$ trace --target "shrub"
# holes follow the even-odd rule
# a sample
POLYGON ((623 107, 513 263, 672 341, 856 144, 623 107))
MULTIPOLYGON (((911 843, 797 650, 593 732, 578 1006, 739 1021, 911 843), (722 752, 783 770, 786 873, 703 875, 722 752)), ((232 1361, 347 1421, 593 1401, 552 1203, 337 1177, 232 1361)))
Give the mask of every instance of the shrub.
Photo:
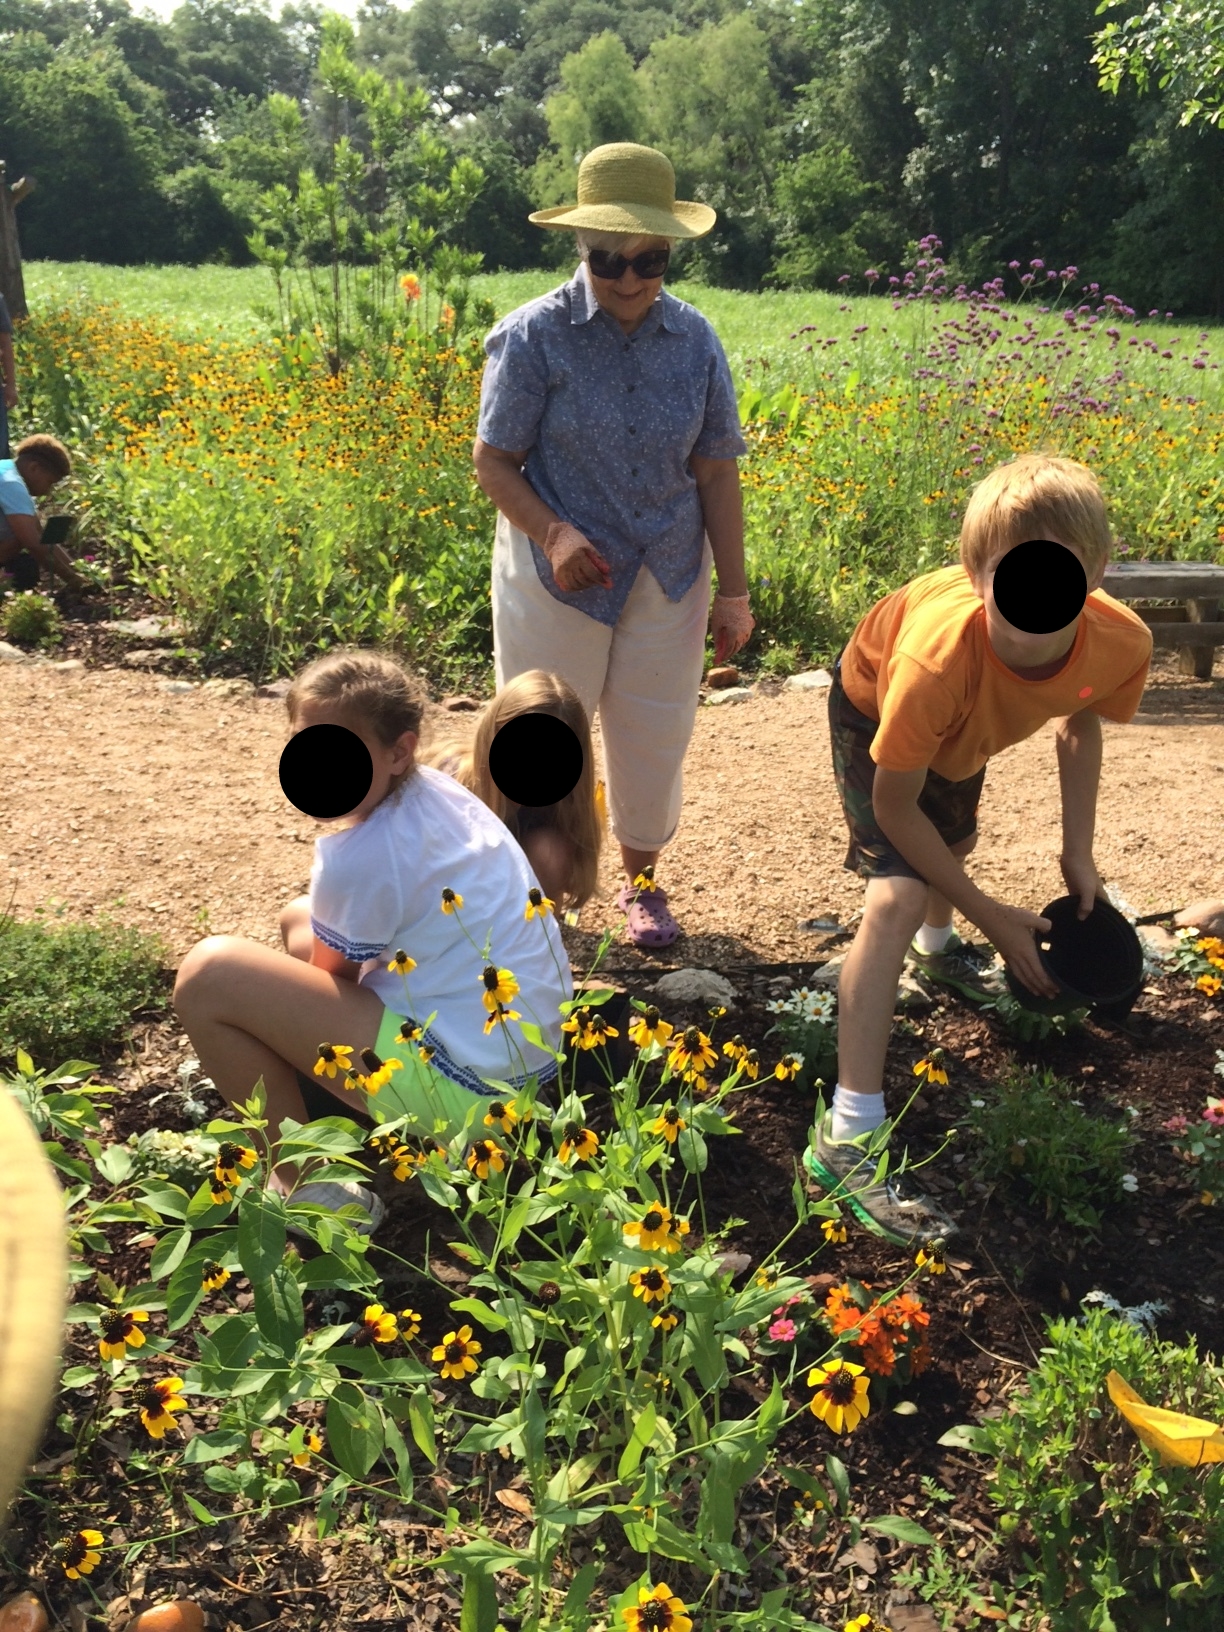
POLYGON ((88 1058, 99 1046, 119 1041, 134 1011, 153 1003, 161 994, 165 951, 156 937, 108 923, 47 925, 40 922, 0 919, 0 1059, 11 1060, 22 1046, 37 1060, 88 1058))
POLYGON ((1224 1376, 1211 1357, 1199 1358, 1193 1338, 1184 1346, 1155 1340, 1142 1327, 1096 1309, 1082 1318, 1052 1320, 1039 1367, 1012 1396, 1009 1414, 974 1431, 974 1446, 996 1460, 991 1499, 1005 1512, 1001 1530, 1017 1536, 1026 1576, 1016 1583, 1039 1587, 1053 1632, 1141 1632, 1168 1627, 1194 1632, 1220 1626, 1224 1593, 1224 1468, 1165 1466, 1145 1447, 1109 1401, 1105 1379, 1115 1369, 1151 1404, 1216 1421, 1224 1376))
POLYGON ((58 642, 61 632, 61 622, 58 610, 50 598, 35 591, 24 591, 10 596, 0 613, 4 634, 11 640, 21 645, 52 646, 58 642))
POLYGON ((1074 1097, 1075 1088, 1048 1071, 1013 1071, 1002 1082, 994 1102, 974 1101, 969 1123, 976 1140, 976 1166, 979 1176, 1042 1208, 1047 1220, 1059 1219, 1090 1232, 1099 1228, 1102 1210, 1120 1201, 1127 1188, 1125 1170, 1131 1143, 1129 1127, 1087 1113, 1074 1097))

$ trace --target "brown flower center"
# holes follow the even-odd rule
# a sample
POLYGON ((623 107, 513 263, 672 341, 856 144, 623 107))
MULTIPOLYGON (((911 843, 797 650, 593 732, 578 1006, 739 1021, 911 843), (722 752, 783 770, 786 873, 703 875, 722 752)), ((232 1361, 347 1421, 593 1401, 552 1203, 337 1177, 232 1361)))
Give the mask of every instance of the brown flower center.
POLYGON ((672 1626, 673 1620, 672 1612, 666 1603, 658 1599, 653 1599, 639 1609, 638 1618, 640 1628, 648 1628, 655 1632, 666 1632, 672 1626))
POLYGON ((117 1343, 125 1339, 131 1330, 133 1324, 129 1314, 120 1312, 104 1317, 101 1328, 103 1340, 109 1344, 117 1343))
POLYGON ((542 905, 543 898, 542 893, 538 888, 533 887, 529 889, 528 898, 531 905, 535 907, 542 905))
POLYGON ((661 1291, 664 1283, 662 1272, 656 1268, 652 1268, 642 1274, 641 1283, 651 1291, 661 1291))
POLYGON ((482 973, 482 979, 487 989, 492 992, 496 990, 499 984, 499 976, 497 967, 490 965, 485 967, 482 973))
POLYGON ((456 1364, 464 1358, 466 1353, 466 1346, 462 1343, 457 1341, 446 1345, 445 1356, 448 1363, 456 1364))
POLYGON ((506 1107, 501 1102, 495 1101, 490 1105, 489 1114, 496 1120, 500 1120, 504 1118, 506 1114, 506 1107))
POLYGON ((642 1230, 654 1233, 664 1224, 663 1215, 656 1209, 652 1208, 645 1216, 642 1221, 642 1230))
POLYGON ((702 1044, 702 1035, 698 1028, 690 1027, 685 1030, 683 1037, 684 1048, 690 1053, 695 1053, 700 1051, 702 1044))
POLYGON ((663 1120, 673 1127, 677 1125, 680 1120, 679 1111, 674 1107, 666 1110, 663 1114, 663 1120))
POLYGON ((844 1407, 853 1402, 856 1392, 854 1375, 845 1369, 840 1369, 828 1378, 821 1386, 821 1391, 831 1403, 844 1407))
POLYGON ((547 1281, 542 1283, 537 1294, 540 1302, 548 1307, 559 1301, 561 1294, 559 1286, 553 1282, 547 1281))

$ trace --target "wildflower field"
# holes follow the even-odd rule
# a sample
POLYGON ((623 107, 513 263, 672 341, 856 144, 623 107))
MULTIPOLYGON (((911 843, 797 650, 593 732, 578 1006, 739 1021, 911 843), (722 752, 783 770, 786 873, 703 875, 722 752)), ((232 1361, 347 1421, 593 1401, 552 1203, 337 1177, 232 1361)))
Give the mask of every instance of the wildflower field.
MULTIPOLYGON (((260 678, 288 672, 309 652, 337 641, 384 642, 403 650, 440 678, 483 677, 489 653, 488 577, 493 515, 470 475, 482 356, 480 332, 430 300, 410 301, 395 345, 330 376, 317 341, 177 330, 164 321, 83 302, 39 311, 18 339, 24 399, 16 430, 50 429, 72 444, 81 471, 66 504, 82 516, 81 549, 140 596, 186 622, 192 648, 260 678)), ((1040 446, 1086 460, 1104 483, 1121 552, 1133 557, 1219 559, 1224 535, 1224 396, 1208 333, 1137 315, 1114 297, 1079 285, 1075 268, 1013 270, 983 290, 951 289, 933 241, 910 273, 889 280, 891 298, 810 296, 811 319, 769 339, 743 310, 755 297, 713 292, 711 316, 737 332, 731 348, 751 450, 744 463, 751 586, 759 626, 749 656, 781 666, 832 656, 860 614, 887 588, 954 557, 960 512, 975 478, 1010 453, 1040 446)), ((783 296, 767 309, 791 322, 804 313, 802 297, 783 296)))
MULTIPOLYGON (((666 1002, 653 990, 663 964, 612 939, 566 927, 581 990, 564 1006, 558 1081, 486 1102, 456 1139, 410 1135, 391 1101, 390 1063, 320 1040, 304 1125, 268 1126, 260 1090, 236 1109, 215 1093, 170 1008, 165 948, 133 931, 36 919, 0 922, 0 1088, 22 1104, 65 1190, 72 1295, 54 1411, 0 1544, 0 1599, 28 1589, 72 1632, 123 1632, 149 1607, 187 1599, 211 1632, 363 1627, 446 1632, 807 1632, 1216 1632, 1224 1601, 1224 942, 1190 931, 1148 955, 1145 990, 1129 1019, 1026 1013, 1001 988, 983 1005, 918 984, 895 1017, 886 1088, 898 1122, 891 1148, 864 1152, 863 1184, 901 1165, 959 1221, 956 1235, 899 1248, 867 1233, 847 1204, 809 1187, 799 1160, 836 1063, 835 959, 852 931, 828 923, 805 964, 728 966, 728 1003, 666 1002), (277 1162, 371 1185, 387 1211, 371 1236, 272 1187, 277 1162)), ((183 663, 264 679, 337 640, 397 646, 439 682, 487 689, 490 510, 469 475, 481 362, 479 331, 408 281, 403 321, 384 349, 329 374, 316 339, 189 325, 82 300, 40 309, 18 338, 23 431, 50 429, 72 445, 79 553, 102 591, 89 616, 160 608, 185 625, 183 663)), ((1087 459, 1105 484, 1121 549, 1132 556, 1222 559, 1221 380, 1210 341, 1035 264, 982 291, 949 289, 934 242, 881 294, 763 303, 789 326, 776 336, 720 291, 751 449, 744 466, 759 666, 777 673, 832 653, 881 591, 954 553, 958 515, 976 475, 1009 452, 1040 445, 1087 459)), ((493 934, 472 957, 472 1025, 539 1042, 493 934)), ((406 1020, 395 1048, 422 1049, 421 1027, 406 1020)), ((463 918, 462 897, 445 890, 438 910, 463 918)), ((389 963, 411 983, 411 947, 389 963)), ((533 890, 524 919, 550 910, 533 890)))

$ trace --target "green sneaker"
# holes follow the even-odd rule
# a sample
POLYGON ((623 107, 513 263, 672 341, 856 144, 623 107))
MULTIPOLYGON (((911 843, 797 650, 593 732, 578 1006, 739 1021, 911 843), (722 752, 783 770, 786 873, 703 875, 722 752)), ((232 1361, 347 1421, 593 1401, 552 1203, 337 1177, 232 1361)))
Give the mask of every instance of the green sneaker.
POLYGON ((906 961, 922 972, 931 983, 951 988, 969 999, 980 1002, 993 999, 1004 991, 1000 964, 994 949, 988 946, 964 941, 955 932, 944 949, 937 953, 923 953, 913 941, 906 953, 906 961))
POLYGON ((879 1183, 874 1176, 880 1154, 886 1143, 888 1126, 848 1141, 835 1142, 830 1138, 831 1110, 815 1126, 812 1145, 803 1152, 803 1164, 808 1174, 833 1199, 845 1204, 866 1229, 901 1247, 929 1240, 945 1239, 958 1233, 958 1225, 918 1188, 905 1170, 887 1172, 879 1183))

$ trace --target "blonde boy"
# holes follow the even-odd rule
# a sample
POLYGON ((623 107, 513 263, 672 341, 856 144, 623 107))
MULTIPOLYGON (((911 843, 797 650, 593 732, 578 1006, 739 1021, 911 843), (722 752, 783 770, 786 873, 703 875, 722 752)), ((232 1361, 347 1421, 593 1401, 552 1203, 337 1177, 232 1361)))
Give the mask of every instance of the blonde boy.
POLYGON ((1067 458, 1028 453, 987 474, 971 495, 961 531, 960 564, 924 575, 883 598, 859 623, 838 661, 828 704, 834 769, 851 837, 845 865, 867 879, 863 917, 839 979, 839 1076, 829 1111, 818 1122, 804 1164, 821 1186, 842 1198, 869 1229, 899 1244, 949 1234, 956 1227, 902 1176, 872 1185, 864 1148, 886 1139, 883 1076, 898 979, 907 957, 938 982, 980 996, 987 953, 960 940, 951 927, 953 907, 978 928, 1028 988, 1044 996, 1056 993, 1038 957, 1033 931, 1050 928, 1035 912, 990 898, 967 877, 961 863, 976 844, 976 812, 988 759, 1054 719, 1062 805, 1062 874, 1086 917, 1103 888, 1093 857, 1095 810, 1102 754, 1100 718, 1128 722, 1138 707, 1150 662, 1151 636, 1140 618, 1100 590, 1111 544, 1103 497, 1089 470, 1067 458), (1089 594, 1076 618, 1053 633, 1033 634, 1006 621, 994 600, 994 571, 1012 547, 1040 539, 1064 547, 1082 566, 1089 594))

